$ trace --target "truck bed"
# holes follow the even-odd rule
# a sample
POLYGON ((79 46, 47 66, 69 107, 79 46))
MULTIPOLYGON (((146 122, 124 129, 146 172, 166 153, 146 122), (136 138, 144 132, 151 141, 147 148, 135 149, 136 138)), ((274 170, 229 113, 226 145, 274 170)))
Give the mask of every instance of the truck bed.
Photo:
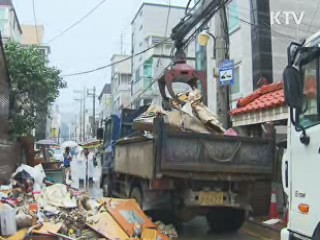
POLYGON ((160 174, 174 177, 187 178, 203 178, 208 179, 220 176, 227 177, 244 176, 252 178, 271 175, 274 156, 274 143, 272 139, 261 139, 245 137, 224 136, 172 131, 163 121, 159 121, 154 132, 154 139, 141 138, 128 139, 120 141, 116 146, 115 167, 115 171, 151 179, 160 174))

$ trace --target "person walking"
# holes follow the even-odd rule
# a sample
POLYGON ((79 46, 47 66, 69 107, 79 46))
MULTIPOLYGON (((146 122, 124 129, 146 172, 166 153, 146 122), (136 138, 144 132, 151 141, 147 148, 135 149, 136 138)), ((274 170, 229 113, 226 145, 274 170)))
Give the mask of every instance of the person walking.
POLYGON ((72 160, 71 152, 70 151, 70 147, 66 147, 64 154, 63 153, 64 162, 65 176, 68 177, 69 180, 71 180, 71 176, 70 163, 72 160))

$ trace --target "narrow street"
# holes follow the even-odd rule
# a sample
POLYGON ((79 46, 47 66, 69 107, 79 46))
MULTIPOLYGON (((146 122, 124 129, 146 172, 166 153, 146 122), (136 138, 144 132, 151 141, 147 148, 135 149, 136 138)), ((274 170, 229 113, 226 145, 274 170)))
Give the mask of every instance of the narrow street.
POLYGON ((279 240, 279 234, 270 230, 270 231, 262 227, 247 223, 244 226, 240 231, 236 233, 226 234, 212 234, 210 233, 206 223, 205 218, 199 217, 188 223, 184 224, 182 231, 182 233, 180 229, 179 236, 178 240, 213 240, 211 239, 218 240, 279 240))

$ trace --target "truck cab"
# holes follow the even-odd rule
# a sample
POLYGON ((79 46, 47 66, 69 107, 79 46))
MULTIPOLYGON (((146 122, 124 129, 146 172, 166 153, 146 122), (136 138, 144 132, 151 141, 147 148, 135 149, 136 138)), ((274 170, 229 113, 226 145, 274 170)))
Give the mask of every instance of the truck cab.
POLYGON ((304 44, 292 43, 288 48, 288 65, 284 72, 284 85, 286 101, 290 109, 290 120, 288 124, 287 150, 283 160, 283 170, 282 170, 284 190, 288 196, 288 213, 289 219, 287 227, 281 231, 281 240, 306 239, 320 239, 320 196, 319 191, 316 187, 320 180, 320 175, 318 170, 320 169, 320 32, 306 40, 304 44))
POLYGON ((114 165, 115 146, 118 140, 122 138, 133 136, 134 134, 138 134, 136 130, 135 132, 132 128, 133 119, 137 117, 147 110, 148 106, 144 106, 137 110, 131 109, 123 109, 119 115, 112 115, 104 121, 104 127, 103 142, 101 163, 102 165, 102 177, 101 186, 103 190, 105 195, 110 195, 109 189, 110 181, 110 176, 112 173, 114 165))

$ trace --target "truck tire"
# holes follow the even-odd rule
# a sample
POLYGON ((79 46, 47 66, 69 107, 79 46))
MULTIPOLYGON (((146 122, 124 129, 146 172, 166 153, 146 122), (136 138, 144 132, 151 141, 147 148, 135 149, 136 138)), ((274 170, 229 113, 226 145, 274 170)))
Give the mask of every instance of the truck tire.
POLYGON ((143 205, 143 198, 141 189, 138 186, 134 186, 131 191, 130 194, 130 198, 135 199, 142 209, 143 205))
POLYGON ((211 232, 215 233, 234 232, 241 228, 245 220, 245 211, 240 209, 231 208, 225 207, 218 207, 210 210, 207 214, 207 221, 210 228, 211 232))
POLYGON ((111 177, 110 175, 106 175, 103 180, 102 187, 103 191, 103 195, 106 197, 112 197, 112 182, 111 177))

